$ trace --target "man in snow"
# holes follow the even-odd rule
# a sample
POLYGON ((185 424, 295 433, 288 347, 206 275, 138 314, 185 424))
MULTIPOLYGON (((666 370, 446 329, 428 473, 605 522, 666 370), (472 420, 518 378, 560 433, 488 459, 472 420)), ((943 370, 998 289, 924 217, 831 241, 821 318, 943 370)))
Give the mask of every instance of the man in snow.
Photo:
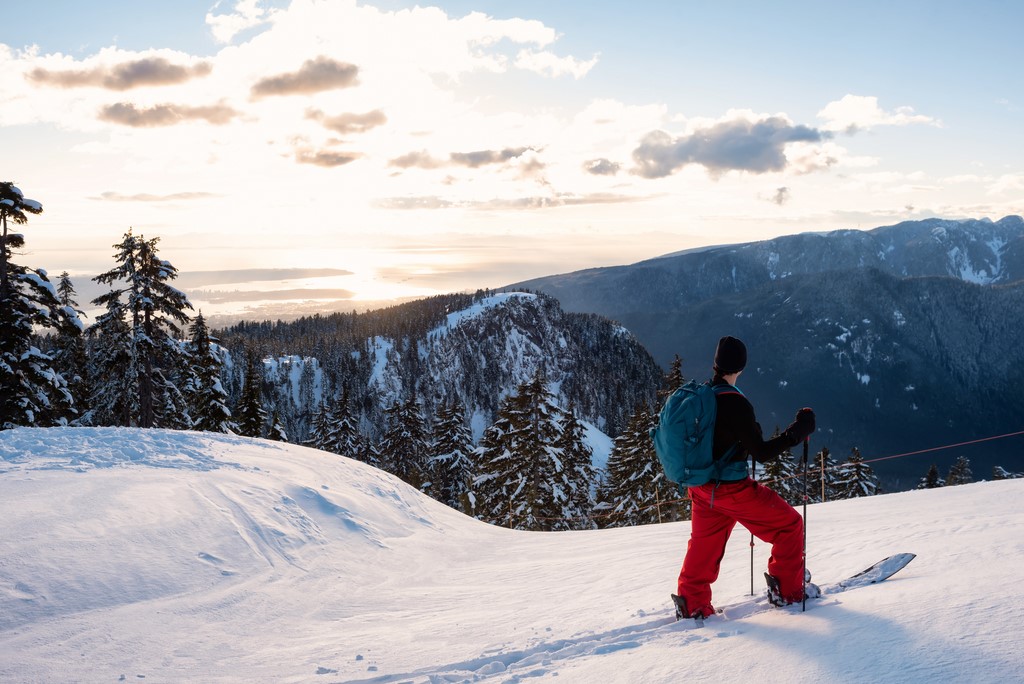
MULTIPOLYGON (((747 363, 747 349, 741 340, 727 336, 720 339, 715 356, 712 386, 728 385, 716 393, 717 411, 712 450, 715 459, 727 459, 719 479, 689 489, 692 506, 692 532, 678 581, 678 594, 682 599, 680 607, 684 617, 704 618, 713 613, 711 585, 718 577, 720 565, 730 533, 738 522, 764 542, 772 544, 772 552, 768 562, 769 599, 778 606, 804 600, 803 553, 803 521, 799 513, 775 492, 751 479, 747 472, 747 456, 761 463, 774 459, 788 448, 798 445, 815 430, 815 417, 812 409, 804 408, 797 413, 796 420, 779 436, 765 441, 750 402, 734 385, 747 363)), ((807 597, 819 596, 817 586, 807 583, 807 597)))

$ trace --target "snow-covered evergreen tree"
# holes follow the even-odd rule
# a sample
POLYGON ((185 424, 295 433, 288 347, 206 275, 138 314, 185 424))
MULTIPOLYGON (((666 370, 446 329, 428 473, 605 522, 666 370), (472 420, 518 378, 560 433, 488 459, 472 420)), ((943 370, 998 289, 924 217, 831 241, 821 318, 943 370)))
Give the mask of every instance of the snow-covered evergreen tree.
POLYGON ((676 354, 671 364, 669 372, 664 376, 663 381, 664 388, 659 392, 659 396, 666 397, 672 394, 677 389, 685 384, 686 380, 681 368, 682 364, 681 358, 676 354))
POLYGON ((565 490, 565 502, 561 515, 562 520, 557 522, 551 529, 594 529, 596 525, 592 516, 595 505, 592 489, 597 480, 597 472, 593 465, 593 452, 587 441, 584 427, 576 415, 572 404, 563 413, 561 424, 561 433, 555 444, 556 449, 561 453, 562 469, 559 475, 560 484, 565 490))
POLYGON ((308 437, 302 444, 314 449, 329 451, 328 442, 328 437, 330 433, 330 411, 326 402, 322 403, 313 420, 312 426, 308 437))
POLYGON ((838 465, 832 457, 829 448, 825 447, 811 458, 813 459, 809 464, 809 500, 813 502, 831 501, 840 498, 837 492, 838 480, 838 465))
POLYGON ((348 386, 346 385, 331 409, 328 423, 327 442, 326 450, 350 458, 362 461, 378 467, 379 463, 375 451, 368 450, 368 445, 359 428, 358 420, 354 414, 348 386))
POLYGON ((945 484, 949 486, 967 484, 975 481, 972 473, 969 459, 961 455, 951 467, 946 478, 945 484))
POLYGON ((430 447, 428 464, 431 484, 429 493, 433 498, 461 511, 464 506, 464 499, 471 486, 474 475, 473 450, 472 435, 466 421, 465 406, 456 394, 447 402, 442 404, 433 429, 430 447))
POLYGON ((267 417, 263 404, 263 365, 256 354, 249 352, 246 356, 246 368, 242 393, 236 411, 238 432, 245 436, 258 438, 263 436, 267 417))
POLYGON ((280 413, 276 408, 273 412, 268 426, 267 435, 267 439, 285 443, 289 442, 287 431, 281 419, 280 413))
POLYGON ((657 418, 646 403, 641 403, 635 410, 624 429, 615 439, 607 464, 607 479, 599 493, 598 520, 603 527, 628 526, 673 521, 687 517, 687 512, 681 508, 690 502, 666 479, 648 431, 657 424, 657 418))
POLYGON ((387 411, 389 426, 380 444, 381 467, 420 490, 429 483, 427 431, 419 403, 414 393, 405 401, 394 405, 387 411))
POLYGON ((221 381, 221 370, 223 366, 223 352, 216 344, 216 340, 211 338, 204 318, 201 311, 192 323, 191 336, 187 349, 191 364, 191 375, 187 394, 193 429, 212 432, 231 432, 234 427, 230 410, 228 406, 228 398, 221 381))
MULTIPOLYGON (((107 307, 106 316, 127 315, 129 332, 126 352, 132 363, 108 372, 133 373, 136 379, 115 383, 120 386, 133 386, 137 393, 132 397, 128 424, 143 427, 173 427, 192 422, 186 419, 187 409, 178 383, 185 380, 179 376, 187 367, 182 358, 184 351, 177 339, 181 334, 180 325, 190 320, 186 310, 193 308, 184 294, 167 282, 177 277, 177 269, 168 262, 157 257, 159 238, 147 239, 129 230, 115 247, 116 267, 94 278, 95 282, 112 286, 110 291, 94 300, 94 304, 107 307)), ((110 321, 103 325, 97 320, 95 333, 100 336, 113 325, 110 321)))
POLYGON ((568 493, 557 484, 563 466, 561 456, 556 444, 561 433, 560 412, 545 385, 542 372, 538 372, 534 379, 518 386, 516 393, 504 400, 495 423, 486 430, 477 451, 478 474, 474 484, 477 517, 494 524, 525 530, 550 530, 560 521, 568 493))
MULTIPOLYGON (((788 448, 776 458, 764 464, 759 464, 759 471, 761 475, 756 478, 765 485, 775 491, 787 502, 794 506, 803 503, 804 494, 802 457, 796 458, 788 448)), ((813 482, 809 473, 809 494, 813 494, 813 482)), ((773 437, 778 435, 777 430, 773 437)))
POLYGON ((1008 471, 1002 466, 997 465, 993 467, 993 472, 992 477, 993 481, 998 480, 1013 479, 1024 478, 1024 473, 1017 473, 1008 471))
POLYGON ((0 182, 0 430, 20 425, 47 426, 62 423, 72 414, 74 401, 63 376, 55 368, 53 358, 39 349, 33 338, 35 328, 60 330, 74 328, 81 329, 81 322, 73 310, 62 306, 45 270, 28 268, 12 262, 13 250, 24 246, 24 235, 10 232, 9 223, 20 225, 27 223, 27 214, 38 214, 43 211, 40 202, 29 199, 11 182, 0 182))
POLYGON ((837 471, 836 496, 841 499, 848 499, 875 495, 880 493, 879 481, 872 468, 865 462, 858 449, 854 447, 849 458, 837 471))
POLYGON ((927 472, 925 477, 922 478, 916 489, 928 489, 940 487, 945 485, 945 480, 940 477, 937 465, 936 464, 932 464, 927 472))
MULTIPOLYGON (((83 417, 88 412, 88 400, 91 390, 88 382, 86 341, 82 326, 61 326, 55 335, 53 352, 54 366, 66 380, 68 389, 74 398, 77 419, 83 417)), ((64 310, 72 313, 80 319, 86 315, 80 310, 76 297, 76 291, 68 273, 64 270, 58 280, 57 291, 58 299, 64 310)))

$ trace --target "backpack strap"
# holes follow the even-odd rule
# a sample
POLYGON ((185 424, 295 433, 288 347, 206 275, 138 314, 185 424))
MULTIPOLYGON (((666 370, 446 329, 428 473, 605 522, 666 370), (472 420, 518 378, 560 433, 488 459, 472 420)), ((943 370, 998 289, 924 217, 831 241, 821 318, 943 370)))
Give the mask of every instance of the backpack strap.
MULTIPOLYGON (((732 395, 746 397, 739 388, 729 384, 712 385, 716 397, 732 395)), ((739 445, 736 443, 731 446, 719 457, 713 457, 716 464, 721 463, 728 463, 737 450, 739 445)))

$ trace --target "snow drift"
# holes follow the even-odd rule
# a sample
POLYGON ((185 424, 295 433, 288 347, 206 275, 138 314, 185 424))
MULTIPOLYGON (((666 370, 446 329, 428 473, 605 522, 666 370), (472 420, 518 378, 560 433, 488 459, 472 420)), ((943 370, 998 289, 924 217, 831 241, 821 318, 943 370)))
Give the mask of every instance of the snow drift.
MULTIPOLYGON (((107 428, 23 429, 0 431, 0 681, 139 681, 411 682, 552 680, 561 682, 764 681, 806 682, 945 681, 1000 682, 1024 680, 1019 628, 1024 616, 1024 586, 1017 580, 1024 555, 1024 480, 992 482, 815 505, 809 509, 809 566, 821 582, 839 579, 893 552, 917 552, 917 560, 889 582, 810 603, 806 614, 780 609, 741 619, 711 618, 703 630, 673 622, 669 599, 688 534, 688 522, 591 532, 518 533, 474 521, 420 494, 384 472, 341 457, 295 446, 221 435, 107 428)), ((718 606, 741 600, 750 590, 749 535, 737 528, 714 590, 718 606)), ((769 549, 756 545, 754 566, 759 576, 769 549)))

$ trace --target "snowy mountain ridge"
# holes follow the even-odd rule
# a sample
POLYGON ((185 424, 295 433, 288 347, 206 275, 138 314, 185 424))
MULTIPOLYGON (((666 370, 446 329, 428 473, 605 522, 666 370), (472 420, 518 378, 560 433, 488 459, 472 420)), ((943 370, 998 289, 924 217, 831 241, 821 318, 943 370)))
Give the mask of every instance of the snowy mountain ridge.
MULTIPOLYGON (((910 551, 919 558, 890 582, 808 603, 806 614, 782 609, 745 617, 712 617, 702 631, 674 622, 668 602, 690 526, 688 522, 584 532, 527 533, 488 526, 431 500, 390 475, 349 459, 292 445, 207 433, 117 428, 19 428, 0 432, 0 514, 5 522, 0 551, 0 681, 409 682, 467 681, 662 682, 685 680, 820 682, 1007 682, 1024 678, 1024 656, 1017 642, 1024 589, 1016 579, 1024 554, 1020 508, 1024 479, 975 484, 809 506, 808 563, 820 583, 839 579, 893 552, 910 551)), ((735 534, 714 587, 716 605, 729 607, 750 592, 750 538, 735 534)), ((763 568, 769 549, 758 543, 754 566, 763 568)))

